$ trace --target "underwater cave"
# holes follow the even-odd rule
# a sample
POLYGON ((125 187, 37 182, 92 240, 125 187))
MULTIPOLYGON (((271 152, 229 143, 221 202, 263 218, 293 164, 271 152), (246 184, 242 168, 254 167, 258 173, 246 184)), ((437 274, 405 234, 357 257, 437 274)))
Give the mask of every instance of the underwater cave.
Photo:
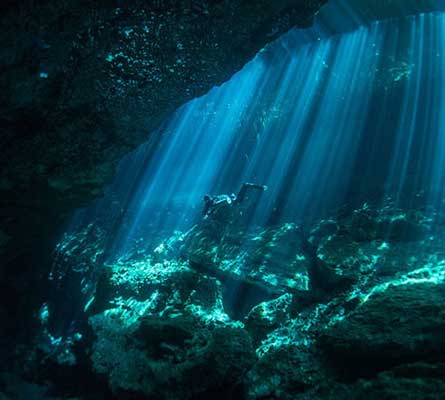
POLYGON ((1 5, 0 98, 0 168, 0 400, 445 400, 445 0, 4 0, 1 5))

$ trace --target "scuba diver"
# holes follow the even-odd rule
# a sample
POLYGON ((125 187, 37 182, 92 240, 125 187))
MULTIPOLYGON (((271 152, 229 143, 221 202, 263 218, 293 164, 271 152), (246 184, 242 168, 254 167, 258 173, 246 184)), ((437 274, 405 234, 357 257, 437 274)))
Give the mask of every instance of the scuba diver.
POLYGON ((203 213, 204 219, 214 218, 223 219, 229 218, 231 213, 246 201, 248 197, 248 192, 252 190, 263 192, 267 190, 267 186, 250 183, 244 183, 236 196, 233 192, 230 196, 225 194, 213 196, 207 195, 204 196, 204 204, 203 213))

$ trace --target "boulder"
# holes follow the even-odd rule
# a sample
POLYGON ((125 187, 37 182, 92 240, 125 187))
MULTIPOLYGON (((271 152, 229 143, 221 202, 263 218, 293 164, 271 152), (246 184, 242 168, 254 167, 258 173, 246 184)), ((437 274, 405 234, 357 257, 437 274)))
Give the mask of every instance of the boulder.
POLYGON ((285 294, 276 299, 267 302, 263 302, 254 307, 245 318, 245 327, 255 341, 255 344, 259 345, 266 335, 274 330, 290 318, 289 312, 293 301, 293 296, 290 294, 285 294))
POLYGON ((317 399, 324 400, 349 400, 353 399, 388 400, 397 400, 401 399, 412 400, 442 400, 445 388, 445 384, 443 379, 444 373, 444 364, 439 364, 415 363, 413 364, 408 364, 380 373, 374 379, 361 379, 353 384, 341 384, 337 383, 329 385, 324 384, 317 399))
POLYGON ((444 359, 445 349, 445 337, 443 333, 445 328, 445 284, 437 283, 422 282, 389 287, 372 295, 368 298, 350 314, 325 330, 320 336, 319 343, 339 372, 354 376, 368 376, 401 364, 420 361, 435 361, 444 359))
POLYGON ((434 364, 422 363, 416 363, 412 364, 402 365, 391 370, 380 373, 374 380, 360 380, 353 388, 353 398, 360 399, 373 399, 396 400, 400 399, 411 400, 441 400, 445 391, 445 382, 443 378, 445 373, 445 364, 441 363, 434 364))
POLYGON ((423 221, 422 215, 418 213, 412 212, 409 215, 402 213, 383 218, 379 222, 379 236, 393 242, 412 242, 418 240, 422 240, 430 231, 429 221, 423 221))
POLYGON ((212 226, 203 224, 186 239, 181 248, 182 256, 191 261, 194 267, 210 275, 217 276, 222 282, 226 280, 244 282, 257 286, 274 294, 281 294, 290 290, 309 290, 309 260, 305 252, 301 229, 296 224, 286 224, 273 228, 248 232, 238 227, 229 226, 224 230, 215 232, 212 226))
POLYGON ((289 343, 278 345, 273 347, 264 355, 260 359, 248 373, 245 378, 245 382, 248 400, 266 399, 277 400, 289 400, 309 398, 319 398, 309 396, 323 380, 328 379, 320 360, 314 352, 309 348, 304 346, 289 343))
POLYGON ((220 322, 206 323, 199 315, 179 312, 155 313, 151 312, 148 303, 141 303, 132 310, 109 310, 104 313, 91 318, 91 323, 97 338, 93 346, 91 357, 95 372, 105 376, 112 391, 119 396, 159 398, 166 399, 191 399, 219 392, 229 394, 238 389, 242 376, 255 363, 255 353, 251 338, 242 328, 233 324, 220 322), (139 312, 145 312, 144 317, 138 317, 139 312))

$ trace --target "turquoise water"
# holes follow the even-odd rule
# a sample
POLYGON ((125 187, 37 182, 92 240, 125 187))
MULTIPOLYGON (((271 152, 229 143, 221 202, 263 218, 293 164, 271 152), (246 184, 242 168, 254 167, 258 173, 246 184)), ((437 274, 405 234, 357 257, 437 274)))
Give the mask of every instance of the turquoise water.
POLYGON ((265 224, 280 221, 300 221, 311 216, 319 216, 345 203, 379 198, 387 194, 399 196, 407 190, 423 191, 428 202, 440 199, 445 178, 442 166, 445 148, 445 99, 444 82, 445 14, 424 14, 395 21, 376 22, 351 32, 301 45, 299 41, 301 33, 296 30, 267 48, 228 82, 184 106, 141 148, 121 163, 116 181, 109 189, 109 195, 88 211, 80 211, 74 223, 83 223, 108 210, 108 223, 115 215, 111 256, 122 256, 136 240, 151 232, 187 230, 201 217, 202 199, 205 194, 237 193, 243 182, 254 182, 267 185, 269 190, 257 202, 253 224, 265 224))

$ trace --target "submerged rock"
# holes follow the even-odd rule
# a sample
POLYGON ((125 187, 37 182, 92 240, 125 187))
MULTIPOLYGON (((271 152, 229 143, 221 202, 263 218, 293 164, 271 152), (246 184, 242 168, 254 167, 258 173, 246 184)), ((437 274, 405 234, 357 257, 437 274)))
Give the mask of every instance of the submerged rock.
POLYGON ((311 392, 313 393, 316 386, 327 379, 321 360, 308 348, 304 346, 300 346, 289 343, 273 348, 262 357, 249 372, 246 377, 247 399, 277 399, 288 400, 309 398, 311 392))
POLYGON ((95 337, 92 345, 91 360, 95 372, 105 376, 115 396, 141 396, 168 399, 190 399, 213 392, 227 392, 240 390, 241 377, 255 361, 255 353, 251 338, 241 325, 231 321, 223 308, 221 283, 214 278, 200 273, 188 267, 187 263, 171 260, 160 263, 149 257, 144 260, 137 259, 117 262, 110 267, 106 286, 108 302, 105 310, 91 317, 89 321, 95 337))
POLYGON ((320 337, 320 344, 339 372, 354 376, 368 376, 376 372, 384 370, 400 364, 419 361, 435 361, 444 359, 445 349, 445 336, 443 332, 445 328, 445 283, 436 284, 427 282, 413 283, 408 282, 404 285, 389 286, 381 291, 371 295, 349 315, 326 330, 320 337))
POLYGON ((178 310, 164 310, 155 314, 152 304, 127 301, 119 308, 111 309, 91 318, 91 323, 97 338, 93 345, 92 360, 95 371, 105 375, 114 393, 132 393, 141 395, 172 399, 188 399, 207 392, 234 390, 239 385, 241 377, 255 361, 255 353, 251 338, 241 327, 229 322, 207 321, 198 314, 194 314, 190 309, 183 313, 178 310))
POLYGON ((251 310, 245 319, 245 328, 251 335, 254 338, 257 345, 265 338, 267 334, 278 328, 283 323, 290 319, 291 308, 293 301, 293 296, 290 294, 286 294, 276 299, 268 302, 260 303, 251 310))
MULTIPOLYGON (((366 206, 349 213, 316 222, 307 237, 294 223, 248 231, 232 225, 222 232, 200 224, 188 233, 174 232, 159 243, 159 234, 151 240, 137 241, 125 257, 100 265, 104 272, 97 284, 95 299, 90 308, 82 313, 90 328, 82 332, 87 340, 76 344, 76 352, 94 380, 97 376, 111 391, 110 398, 197 399, 307 400, 378 399, 440 399, 427 389, 442 390, 445 343, 443 332, 445 328, 445 254, 443 250, 443 228, 439 226, 433 233, 425 215, 404 210, 403 214, 426 229, 423 235, 409 240, 382 238, 380 221, 390 221, 390 215, 402 215, 399 208, 366 206), (305 277, 306 286, 298 286, 296 277, 305 277), (323 268, 316 279, 313 271, 323 268)), ((101 261, 100 230, 88 227, 75 237, 67 237, 59 247, 59 267, 67 280, 71 275, 69 265, 78 268, 77 274, 93 279, 89 272, 101 261), (89 244, 89 234, 98 240, 89 244)), ((45 327, 42 333, 56 337, 51 331, 51 313, 47 314, 43 308, 40 317, 45 327)), ((57 346, 49 346, 45 354, 59 355, 57 346)))
POLYGON ((206 273, 218 275, 222 280, 227 279, 238 281, 247 281, 264 288, 272 293, 283 293, 290 290, 309 290, 309 279, 308 275, 309 261, 304 250, 302 233, 299 227, 294 224, 284 224, 277 228, 271 228, 255 232, 248 232, 238 227, 229 227, 224 231, 214 231, 206 226, 192 233, 183 244, 181 249, 183 256, 187 258, 198 268, 202 268, 206 273))
POLYGON ((432 364, 424 363, 416 363, 403 365, 386 372, 380 373, 375 380, 360 380, 353 388, 352 392, 356 398, 394 399, 421 400, 438 400, 442 398, 445 391, 445 384, 444 380, 445 366, 443 363, 432 364))
POLYGON ((387 198, 381 207, 365 204, 359 208, 341 215, 337 219, 321 220, 310 232, 308 241, 309 247, 309 252, 312 256, 312 266, 311 281, 313 287, 329 291, 350 286, 358 279, 365 276, 371 276, 376 273, 382 276, 386 273, 393 276, 400 272, 406 272, 419 268, 424 263, 429 263, 438 259, 430 254, 431 250, 436 254, 441 253, 439 249, 442 245, 441 239, 432 234, 432 218, 416 210, 404 210, 396 207, 393 199, 387 198), (412 251, 412 242, 416 242, 416 250, 412 251))

